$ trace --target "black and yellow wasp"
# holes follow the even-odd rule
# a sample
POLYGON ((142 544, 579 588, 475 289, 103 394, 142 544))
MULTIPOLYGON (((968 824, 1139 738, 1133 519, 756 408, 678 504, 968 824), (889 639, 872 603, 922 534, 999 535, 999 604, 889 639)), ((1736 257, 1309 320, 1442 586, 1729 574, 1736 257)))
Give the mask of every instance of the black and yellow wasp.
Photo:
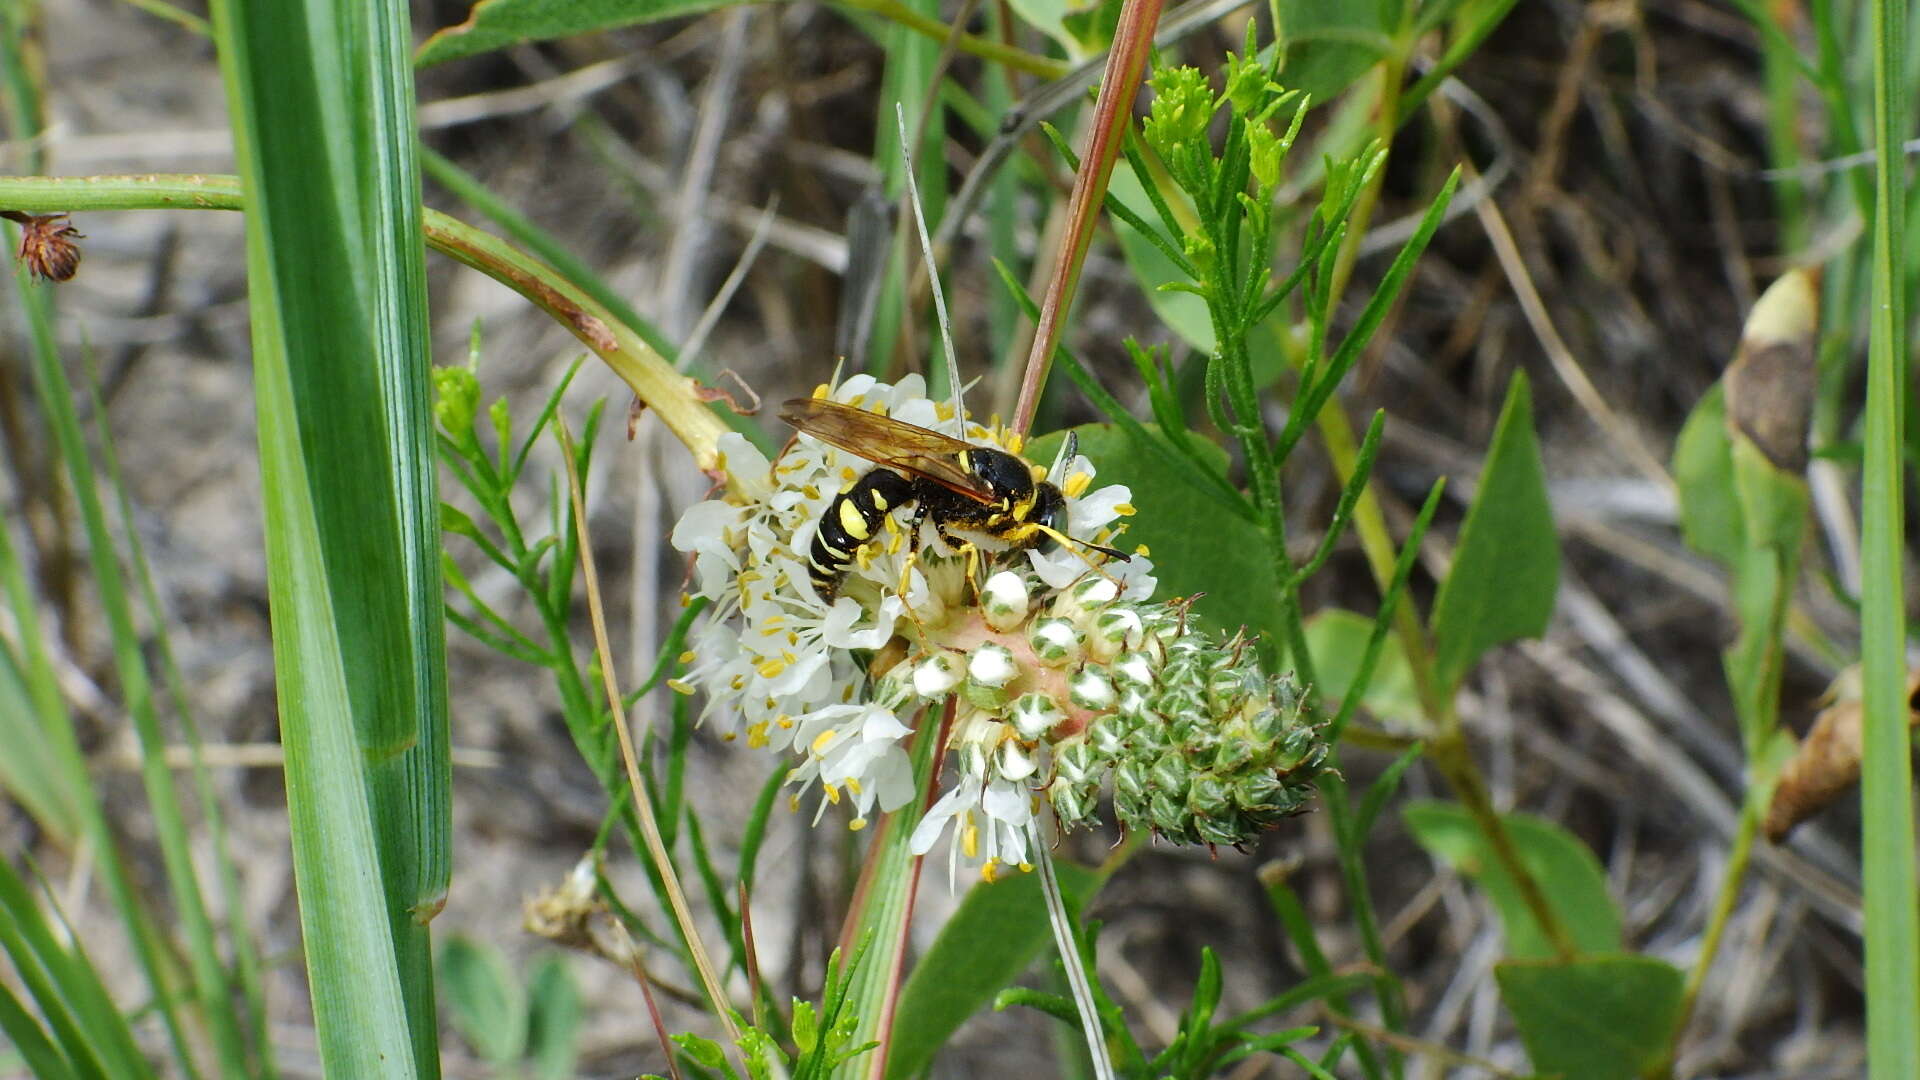
POLYGON ((873 540, 890 512, 910 502, 917 504, 906 536, 917 545, 923 521, 930 519, 944 540, 963 550, 971 546, 954 531, 971 532, 999 539, 1013 549, 1048 548, 1061 541, 1078 544, 1126 561, 1126 553, 1067 537, 1067 502, 1059 487, 1045 478, 1045 470, 1003 450, 978 445, 853 406, 821 398, 797 398, 784 402, 781 419, 824 442, 878 464, 845 488, 827 506, 809 550, 809 573, 815 592, 831 601, 860 548, 873 540))

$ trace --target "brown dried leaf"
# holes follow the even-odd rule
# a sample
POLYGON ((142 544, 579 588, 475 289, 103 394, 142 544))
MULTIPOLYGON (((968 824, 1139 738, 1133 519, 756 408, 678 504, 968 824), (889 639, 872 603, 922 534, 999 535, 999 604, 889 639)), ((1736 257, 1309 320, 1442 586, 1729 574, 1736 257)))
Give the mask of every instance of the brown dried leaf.
MULTIPOLYGON (((1820 713, 1792 759, 1785 766, 1772 797, 1764 827, 1768 839, 1777 844, 1799 824, 1842 795, 1858 781, 1861 766, 1862 714, 1857 669, 1850 669, 1836 679, 1825 700, 1832 702, 1820 713)), ((1909 726, 1920 726, 1920 671, 1910 673, 1908 685, 1909 726)))

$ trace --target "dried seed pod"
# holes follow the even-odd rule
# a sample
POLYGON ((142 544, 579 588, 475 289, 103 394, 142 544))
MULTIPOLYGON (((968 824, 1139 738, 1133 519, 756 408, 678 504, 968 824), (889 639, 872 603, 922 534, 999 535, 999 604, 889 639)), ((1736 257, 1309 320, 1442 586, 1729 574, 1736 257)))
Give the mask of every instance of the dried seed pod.
POLYGON ((69 223, 69 214, 30 215, 13 211, 3 211, 0 215, 21 225, 21 238, 16 255, 33 276, 45 281, 66 282, 74 276, 81 260, 81 253, 74 240, 85 236, 69 223))

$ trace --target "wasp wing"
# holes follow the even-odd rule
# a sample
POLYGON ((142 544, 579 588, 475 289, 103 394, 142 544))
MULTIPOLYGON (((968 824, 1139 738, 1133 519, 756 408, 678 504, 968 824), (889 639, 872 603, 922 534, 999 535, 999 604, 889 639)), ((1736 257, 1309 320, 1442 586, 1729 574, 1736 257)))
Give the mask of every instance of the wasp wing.
POLYGON ((991 501, 993 495, 960 463, 959 454, 974 449, 973 445, 946 435, 853 406, 819 398, 796 398, 784 402, 780 417, 798 429, 844 451, 933 482, 962 495, 983 502, 991 501))

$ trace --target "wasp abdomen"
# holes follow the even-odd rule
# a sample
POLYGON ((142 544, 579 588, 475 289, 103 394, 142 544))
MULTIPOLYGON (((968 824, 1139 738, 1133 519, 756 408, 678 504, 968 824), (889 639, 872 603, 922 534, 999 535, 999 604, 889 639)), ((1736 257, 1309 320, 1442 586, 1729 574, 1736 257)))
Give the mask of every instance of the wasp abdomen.
POLYGON ((809 574, 815 591, 825 600, 833 599, 847 568, 861 546, 875 538, 887 514, 916 497, 915 485, 908 478, 887 468, 874 468, 827 504, 809 551, 809 574))

